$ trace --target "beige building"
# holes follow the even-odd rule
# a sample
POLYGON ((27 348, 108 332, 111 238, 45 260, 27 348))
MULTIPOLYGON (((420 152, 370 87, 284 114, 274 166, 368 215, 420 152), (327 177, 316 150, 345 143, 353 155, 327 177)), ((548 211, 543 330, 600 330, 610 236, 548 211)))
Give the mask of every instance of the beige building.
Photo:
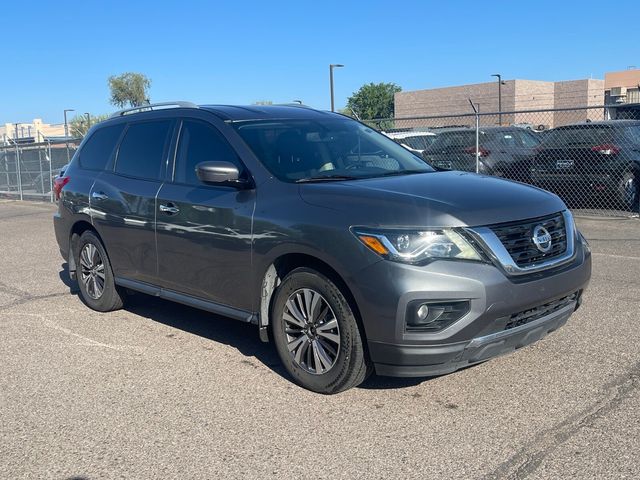
POLYGON ((605 95, 609 103, 615 103, 619 104, 626 103, 640 103, 640 69, 629 69, 624 71, 610 72, 606 73, 604 83, 605 95))
POLYGON ((607 106, 606 117, 612 119, 640 119, 640 69, 631 68, 624 71, 610 72, 605 75, 605 98, 607 106))
POLYGON ((64 137, 65 133, 64 124, 47 124, 42 122, 42 119, 36 118, 30 123, 6 123, 0 126, 0 141, 3 145, 11 139, 32 139, 36 142, 44 141, 45 138, 52 137, 64 137))
MULTIPOLYGON (((525 112, 532 110, 571 108, 604 105, 604 80, 589 79, 555 82, 517 79, 503 81, 501 88, 502 112, 522 112, 502 114, 502 124, 525 123, 550 127, 579 121, 603 119, 604 114, 603 109, 575 110, 568 112, 525 112)), ((395 118, 450 115, 449 124, 467 124, 471 119, 455 115, 473 113, 469 100, 479 107, 481 113, 499 112, 498 82, 493 82, 395 93, 395 118)), ((482 118, 484 124, 498 123, 500 118, 496 115, 482 118)))

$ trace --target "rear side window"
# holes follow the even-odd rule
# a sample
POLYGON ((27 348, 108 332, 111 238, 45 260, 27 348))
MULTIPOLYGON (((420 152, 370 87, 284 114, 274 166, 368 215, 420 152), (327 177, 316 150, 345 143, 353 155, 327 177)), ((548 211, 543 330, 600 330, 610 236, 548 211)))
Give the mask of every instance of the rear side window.
POLYGON ((209 161, 225 161, 234 164, 242 171, 243 168, 235 152, 218 131, 211 126, 203 122, 191 120, 185 120, 182 126, 178 149, 178 155, 176 161, 174 181, 194 185, 202 183, 198 180, 196 173, 196 167, 199 163, 209 161))
POLYGON ((82 168, 94 170, 104 170, 114 151, 117 142, 124 128, 124 124, 120 124, 98 129, 91 136, 85 144, 80 152, 79 161, 82 168))
POLYGON ((170 139, 172 120, 164 120, 130 124, 120 145, 115 169, 116 173, 136 177, 155 180, 160 178, 163 164, 170 139))

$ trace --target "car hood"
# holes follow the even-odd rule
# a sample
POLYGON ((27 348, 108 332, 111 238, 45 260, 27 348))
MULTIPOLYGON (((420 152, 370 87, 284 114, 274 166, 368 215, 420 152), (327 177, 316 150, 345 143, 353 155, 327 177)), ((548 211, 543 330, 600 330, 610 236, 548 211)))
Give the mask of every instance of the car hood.
POLYGON ((302 200, 309 204, 334 210, 345 216, 351 225, 389 226, 424 226, 435 227, 480 226, 538 217, 554 213, 567 208, 556 195, 535 187, 494 177, 454 171, 429 173, 338 182, 301 184, 299 190, 302 200))

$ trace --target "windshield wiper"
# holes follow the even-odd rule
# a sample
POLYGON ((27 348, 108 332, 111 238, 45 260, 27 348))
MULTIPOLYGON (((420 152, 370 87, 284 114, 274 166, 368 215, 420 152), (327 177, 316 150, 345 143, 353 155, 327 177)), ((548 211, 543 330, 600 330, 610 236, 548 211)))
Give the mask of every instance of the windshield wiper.
POLYGON ((395 171, 387 172, 370 178, 384 177, 391 176, 409 175, 413 174, 428 173, 431 171, 429 170, 398 170, 400 171, 395 171))
POLYGON ((363 177, 350 176, 345 175, 326 175, 322 176, 318 176, 299 179, 294 182, 297 183, 308 183, 328 181, 352 180, 363 178, 363 177))

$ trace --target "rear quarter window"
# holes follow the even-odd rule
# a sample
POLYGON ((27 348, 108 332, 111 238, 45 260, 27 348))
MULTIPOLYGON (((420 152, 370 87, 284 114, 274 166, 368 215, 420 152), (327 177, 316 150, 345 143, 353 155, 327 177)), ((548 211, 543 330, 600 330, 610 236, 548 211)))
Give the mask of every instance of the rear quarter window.
POLYGON ((79 153, 79 163, 81 168, 93 170, 104 170, 114 152, 115 148, 124 128, 124 124, 119 124, 111 126, 100 128, 95 131, 87 141, 79 153))

